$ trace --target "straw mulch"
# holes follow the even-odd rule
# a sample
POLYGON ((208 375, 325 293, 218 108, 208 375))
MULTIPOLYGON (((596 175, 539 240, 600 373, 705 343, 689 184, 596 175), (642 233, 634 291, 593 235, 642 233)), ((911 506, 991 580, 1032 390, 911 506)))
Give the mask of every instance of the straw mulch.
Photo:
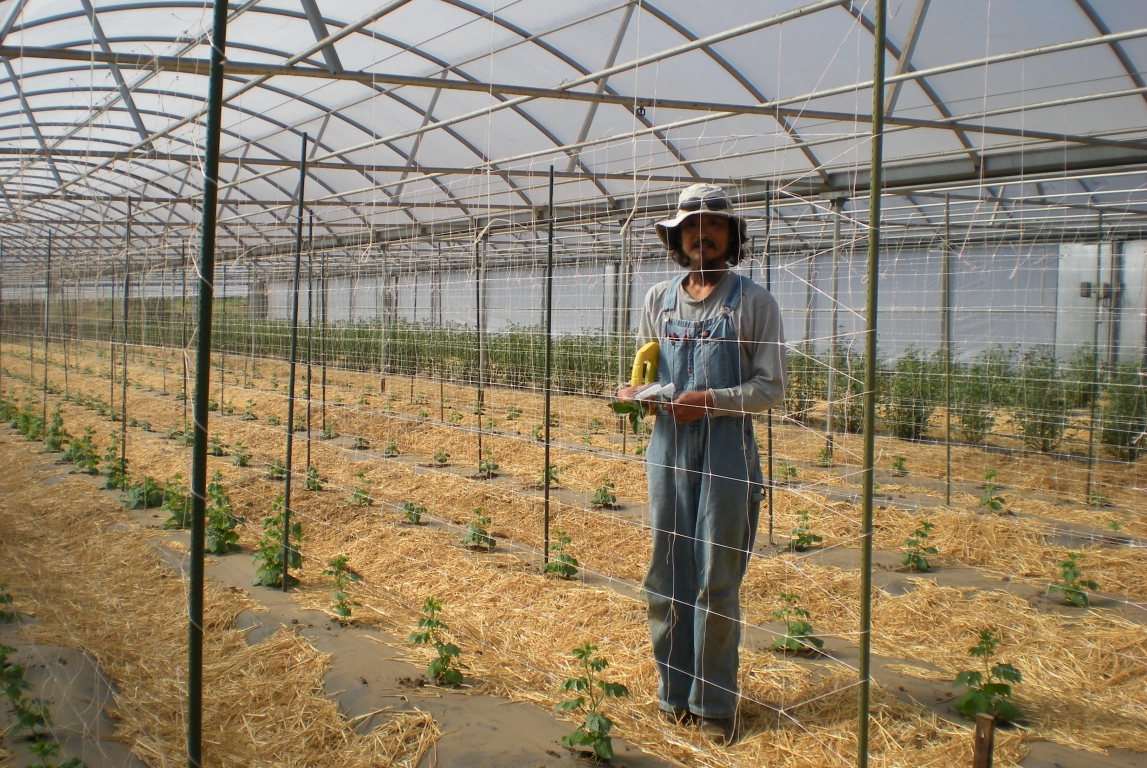
MULTIPOLYGON (((24 629, 30 641, 81 649, 95 657, 118 688, 115 713, 121 722, 115 738, 129 744, 136 755, 151 765, 172 765, 184 762, 184 715, 186 668, 186 585, 158 560, 157 553, 88 482, 73 476, 48 488, 37 481, 50 470, 15 437, 0 437, 0 446, 8 471, 0 481, 0 562, 19 611, 36 619, 24 629)), ((236 591, 210 588, 206 597, 204 659, 204 757, 206 764, 241 766, 415 766, 439 734, 432 718, 421 713, 396 713, 386 724, 365 735, 357 735, 321 687, 329 660, 301 637, 284 628, 254 647, 232 626, 237 613, 257 606, 236 591)))
MULTIPOLYGON (((390 502, 417 501, 434 515, 463 525, 475 506, 485 506, 497 534, 537 546, 542 523, 537 500, 514 490, 438 472, 413 474, 409 465, 392 462, 356 462, 321 442, 313 447, 316 461, 333 488, 321 494, 300 493, 297 508, 309 531, 307 581, 318 584, 317 567, 329 554, 351 554, 354 566, 370 575, 363 602, 389 616, 403 616, 403 631, 412 623, 413 610, 428 593, 462 600, 465 616, 451 623, 484 648, 493 643, 514 684, 499 692, 549 703, 559 673, 539 679, 518 671, 540 665, 515 628, 510 639, 497 646, 506 610, 523 612, 522 620, 549 650, 578 644, 580 635, 563 646, 550 641, 560 623, 601 621, 599 632, 629 653, 647 646, 638 608, 568 604, 570 589, 557 590, 563 601, 553 605, 552 582, 542 581, 543 592, 528 579, 540 578, 505 556, 477 558, 456 549, 457 536, 394 525, 397 515, 377 508, 354 512, 339 503, 358 482, 353 473, 365 468, 375 498, 390 502), (497 607, 481 605, 473 591, 480 588, 502 601, 497 607), (475 561, 484 563, 485 571, 466 571, 475 561), (502 584, 501 577, 527 580, 502 584)), ((1147 715, 1129 702, 1146 701, 1140 669, 1147 654, 1142 628, 1102 609, 1079 615, 1046 614, 1007 594, 944 589, 925 579, 910 594, 894 597, 877 592, 874 610, 874 647, 878 653, 936 663, 951 674, 972 667, 966 653, 980 627, 990 626, 1005 637, 998 656, 1024 671, 1024 683, 1017 687, 1017 704, 1033 719, 1030 735, 1095 750, 1113 746, 1142 750, 1147 715), (1079 705, 1106 713, 1096 729, 1083 729, 1079 705)), ((929 515, 936 526, 930 542, 941 550, 937 563, 965 562, 999 573, 1049 582, 1065 550, 1044 544, 1039 521, 939 509, 929 515)), ((744 591, 745 619, 759 624, 780 606, 778 591, 799 591, 818 631, 852 637, 857 625, 857 573, 816 566, 798 557, 752 560, 744 591)), ((574 532, 573 553, 590 569, 636 582, 648 558, 648 536, 638 527, 608 514, 556 505, 555 527, 574 532)), ((823 496, 795 489, 777 491, 776 530, 782 536, 796 524, 795 510, 810 509, 813 529, 831 544, 855 545, 860 510, 848 503, 825 504, 823 496)), ((1085 576, 1099 580, 1103 590, 1142 594, 1145 557, 1135 550, 1089 548, 1084 555, 1085 576)), ((474 436, 435 426, 393 421, 383 415, 362 424, 392 430, 398 443, 427 457, 442 445, 460 445, 459 456, 474 454, 474 436)), ((771 656, 746 655, 746 693, 764 676, 752 699, 772 702, 805 701, 825 674, 775 687, 777 665, 771 656)), ((226 440, 243 439, 258 459, 268 462, 281 454, 282 432, 262 424, 214 420, 226 440)), ((132 465, 160 477, 182 466, 185 454, 169 443, 139 438, 132 443, 132 465)), ((275 488, 261 486, 253 472, 223 467, 231 491, 256 527, 275 488)), ((896 550, 920 520, 905 510, 877 509, 875 545, 896 550)), ((602 458, 556 454, 562 471, 582 489, 592 489, 602 458)), ((505 471, 522 471, 523 480, 536 478, 522 454, 538 450, 531 444, 506 440, 509 458, 497 456, 505 471)), ((639 667, 648 654, 642 649, 625 670, 626 682, 652 690, 652 672, 639 667)), ((132 396, 159 418, 170 420, 176 403, 132 396)), ((817 744, 849 738, 814 728, 817 744)), ((655 724, 655 741, 682 737, 655 724)), ((852 701, 851 691, 842 697, 817 689, 827 700, 852 701)), ((639 711, 629 713, 639 729, 648 727, 639 711)), ((816 753, 834 765, 833 749, 816 753)), ((799 715, 800 726, 810 728, 807 717, 799 715)), ((608 603, 621 598, 603 592, 608 603)), ((80 420, 89 414, 71 410, 80 420)), ((487 437, 487 446, 503 439, 487 437)))

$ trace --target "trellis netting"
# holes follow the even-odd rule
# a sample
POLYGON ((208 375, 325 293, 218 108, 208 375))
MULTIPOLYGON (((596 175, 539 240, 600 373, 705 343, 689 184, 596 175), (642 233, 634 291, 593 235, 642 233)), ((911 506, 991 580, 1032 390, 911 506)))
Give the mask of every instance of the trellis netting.
POLYGON ((7 69, 0 238, 0 391, 9 422, 42 440, 56 408, 74 440, 88 428, 101 456, 116 433, 131 481, 189 479, 201 276, 213 281, 209 466, 235 507, 243 547, 255 548, 281 485, 288 423, 293 423, 291 519, 303 525, 300 600, 326 590, 323 563, 343 552, 366 580, 352 589, 362 602, 391 607, 391 624, 410 623, 426 596, 440 590, 459 646, 494 660, 477 675, 488 690, 553 706, 574 643, 594 642, 632 694, 608 706, 619 735, 664 758, 700 765, 845 765, 857 761, 858 719, 873 725, 866 753, 881 764, 968 762, 970 723, 949 705, 982 629, 1000 638, 994 658, 1023 672, 1012 693, 1025 727, 996 735, 1000 760, 1015 762, 1038 740, 1076 749, 1146 751, 1141 668, 1147 658, 1142 510, 1147 424, 1147 268, 1145 264, 1143 28, 1126 5, 1063 1, 1035 14, 1032 4, 919 0, 888 9, 879 261, 868 262, 873 31, 884 4, 509 2, 481 8, 443 0, 367 4, 249 2, 232 8, 225 73, 217 262, 213 276, 200 275, 199 211, 210 10, 162 3, 68 9, 30 0, 7 11, 0 47, 7 69), (628 377, 644 298, 652 286, 681 274, 653 232, 684 186, 700 179, 723 185, 750 235, 737 273, 770 290, 782 310, 788 375, 784 403, 751 417, 765 472, 760 524, 741 595, 740 743, 725 749, 659 717, 640 592, 651 544, 644 457, 652 418, 632 424, 609 407, 628 377), (871 628, 861 624, 866 364, 875 365, 871 628), (862 637, 871 638, 873 710, 858 713, 862 637), (483 516, 496 543, 493 553, 461 550, 457 542, 483 516), (567 583, 536 567, 562 553, 577 556, 579 575, 567 583), (867 293, 877 287, 876 359, 867 360, 867 293), (1064 701, 1086 702, 1088 724, 1064 701))

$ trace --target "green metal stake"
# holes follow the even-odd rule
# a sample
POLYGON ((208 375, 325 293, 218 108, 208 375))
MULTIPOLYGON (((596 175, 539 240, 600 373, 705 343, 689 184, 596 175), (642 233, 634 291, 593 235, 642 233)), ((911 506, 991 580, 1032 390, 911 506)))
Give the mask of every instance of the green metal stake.
POLYGON ((544 524, 543 563, 549 563, 550 527, 550 491, 551 481, 550 474, 551 442, 550 430, 551 420, 552 358, 553 271, 553 239, 554 217, 553 207, 554 195, 554 169, 551 164, 549 175, 549 200, 545 311, 545 332, 544 431, 545 444, 544 451, 543 483, 544 487, 544 524))
POLYGON ((43 371, 43 390, 42 395, 43 405, 42 427, 44 435, 47 436, 48 370, 48 346, 50 315, 50 281, 51 259, 51 234, 49 233, 47 239, 47 244, 45 274, 44 326, 43 351, 44 356, 43 371))
MULTIPOLYGON (((773 408, 767 410, 767 475, 768 541, 770 546, 775 545, 774 532, 774 490, 775 486, 773 440, 773 408)), ((767 180, 766 187, 765 243, 764 247, 765 263, 765 282, 766 290, 771 292, 772 282, 771 240, 772 192, 772 180, 767 180)))
POLYGON ((298 335, 299 282, 301 269, 301 258, 303 231, 303 210, 305 194, 307 134, 303 133, 299 167, 300 175, 298 197, 294 272, 293 281, 289 362, 288 403, 284 489, 282 543, 282 592, 288 591, 289 565, 289 540, 294 420, 294 408, 298 335))
POLYGON ((1090 505, 1092 501, 1092 488, 1094 465, 1094 445, 1096 414, 1099 386, 1099 332, 1102 301, 1102 252, 1103 242, 1102 213, 1100 213, 1098 223, 1098 237, 1096 257, 1095 298, 1095 307, 1093 325, 1093 339, 1092 350, 1093 356, 1088 436, 1088 456, 1085 489, 1085 504, 1090 505))
POLYGON ((228 3, 223 0, 215 0, 208 89, 206 143, 204 154, 204 179, 199 276, 199 318, 194 416, 195 421, 191 476, 192 510, 188 596, 189 617, 187 735, 188 768, 200 768, 202 760, 202 660, 204 577, 204 548, 207 470, 207 438, 213 293, 217 215, 219 162, 223 81, 223 61, 225 53, 228 3))
POLYGON ((121 423, 121 469, 126 477, 127 410, 126 403, 128 375, 128 331, 129 309, 130 275, 131 215, 131 202, 129 197, 127 201, 127 211, 124 260, 124 277, 122 311, 122 329, 121 333, 122 349, 121 423))
POLYGON ((944 251, 941 278, 941 289, 943 306, 942 317, 942 338, 945 360, 945 433, 946 461, 946 489, 945 504, 951 505, 951 364, 952 360, 951 343, 951 319, 950 260, 951 254, 949 197, 945 193, 944 208, 944 251))
POLYGON ((869 232, 867 263, 866 328, 866 350, 863 449, 860 611, 857 768, 868 768, 870 683, 872 559, 875 408, 877 353, 877 324, 881 203, 885 48, 886 0, 875 0, 872 106, 872 137, 870 175, 869 232))

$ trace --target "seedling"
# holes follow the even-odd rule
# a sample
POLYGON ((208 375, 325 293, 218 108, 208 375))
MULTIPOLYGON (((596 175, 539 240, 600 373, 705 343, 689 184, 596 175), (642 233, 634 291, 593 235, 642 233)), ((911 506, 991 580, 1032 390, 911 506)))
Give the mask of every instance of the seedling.
POLYGON ((814 631, 809 621, 811 614, 799 605, 799 594, 782 592, 778 595, 784 602, 784 606, 771 615, 774 620, 784 621, 786 625, 785 635, 772 643, 771 649, 797 653, 819 653, 823 646, 823 641, 814 636, 814 631))
POLYGON ((408 642, 417 645, 432 645, 438 656, 427 665, 427 676, 439 685, 460 685, 463 681, 462 671, 469 668, 458 661, 461 651, 455 644, 447 641, 445 633, 449 631, 448 626, 437 617, 443 606, 442 601, 428 596, 422 608, 423 617, 418 621, 418 630, 408 636, 408 642))
POLYGON ((988 469, 983 474, 983 478, 985 482, 982 496, 979 502, 979 506, 989 509, 994 512, 998 512, 1004 510, 1007 504, 1006 498, 998 494, 997 486, 991 482, 998 473, 993 469, 988 469))
POLYGON ((550 463, 543 472, 537 483, 537 487, 545 487, 546 485, 555 486, 559 484, 558 472, 558 468, 556 464, 550 463))
POLYGON ((587 431, 582 434, 580 438, 582 443, 586 445, 591 445, 593 436, 591 432, 587 430, 587 431))
POLYGON ((237 441, 234 446, 233 453, 233 465, 241 467, 247 467, 252 456, 241 441, 237 441))
POLYGON ((815 545, 822 542, 823 538, 812 533, 809 526, 810 518, 808 510, 803 509, 796 512, 798 523, 797 527, 792 530, 788 547, 791 552, 803 552, 815 545))
POLYGON ((270 382, 272 390, 278 390, 279 386, 280 385, 276 374, 272 372, 270 382))
POLYGON ((151 432, 152 428, 149 421, 140 421, 138 426, 142 431, 147 432, 151 432))
POLYGON ((603 428, 603 424, 599 418, 593 417, 590 422, 588 428, 592 432, 597 432, 603 428))
POLYGON ((226 455, 228 448, 227 444, 222 442, 218 433, 213 434, 208 443, 207 450, 210 455, 218 457, 226 455))
POLYGON ((214 412, 218 411, 219 407, 219 403, 213 400, 209 400, 208 405, 208 412, 214 412))
POLYGON ((478 507, 473 510, 474 519, 468 525, 466 535, 462 538, 461 543, 464 547, 471 549, 483 549, 491 552, 496 546, 496 541, 489 535, 488 530, 491 520, 484 515, 484 507, 478 507))
POLYGON ((936 555, 939 551, 934 547, 928 546, 927 542, 930 532, 935 526, 931 521, 924 519, 909 538, 905 539, 902 545, 905 549, 902 555, 902 565, 907 566, 912 569, 921 572, 926 572, 930 570, 930 564, 925 555, 936 555))
POLYGON ((815 464, 820 467, 825 468, 831 467, 831 456, 829 451, 826 447, 822 447, 818 452, 815 464))
POLYGON ((258 418, 254 412, 254 404, 253 400, 249 399, 246 402, 246 407, 241 417, 241 420, 246 421, 256 421, 258 418))
POLYGON ((164 499, 164 490, 151 476, 145 476, 142 481, 128 486, 125 493, 120 497, 126 509, 136 510, 162 506, 164 499))
POLYGON ((419 525, 421 516, 427 512, 426 508, 412 501, 407 501, 401 507, 404 511, 406 518, 411 524, 419 525))
POLYGON ((57 453, 62 451, 69 438, 69 436, 64 428, 61 408, 58 404, 52 413, 44 439, 44 451, 50 453, 57 453))
POLYGON ((396 457, 400 453, 395 441, 392 439, 388 440, 383 450, 383 455, 386 457, 396 457))
POLYGON ((429 417, 429 413, 423 408, 419 408, 417 411, 417 416, 420 418, 425 419, 429 417))
POLYGON ((496 470, 500 467, 493 459, 491 451, 487 451, 484 458, 480 459, 478 463, 478 476, 484 479, 491 479, 496 476, 496 470))
POLYGON ((613 756, 612 743, 609 733, 614 723, 599 710, 608 698, 621 698, 629 695, 629 691, 623 684, 604 681, 598 677, 608 666, 608 660, 596 654, 598 648, 587 641, 571 651, 582 674, 577 677, 567 678, 561 685, 561 692, 574 692, 577 697, 560 702, 554 709, 559 712, 581 712, 586 717, 573 733, 562 737, 562 744, 570 749, 587 746, 591 748, 595 759, 602 762, 611 760, 613 756))
POLYGON ((543 425, 535 425, 531 430, 531 438, 538 441, 543 440, 543 425))
POLYGON ((451 413, 448 419, 448 423, 455 424, 460 423, 464 418, 463 414, 459 411, 452 408, 451 413))
POLYGON ((543 572, 559 576, 568 580, 577 575, 579 563, 575 557, 565 552, 565 548, 573 541, 565 531, 556 530, 552 533, 554 538, 549 547, 551 555, 550 560, 542 565, 543 572))
POLYGON ((602 478, 599 485, 592 498, 591 502, 594 507, 606 509, 615 509, 617 498, 613 492, 614 484, 607 478, 602 478))
POLYGON ((268 475, 270 480, 282 480, 285 476, 285 468, 281 459, 276 459, 268 468, 268 475))
POLYGON ((797 480, 797 468, 791 464, 786 460, 781 460, 778 462, 777 475, 781 483, 785 483, 797 480))
POLYGON ((1048 595, 1058 593, 1062 595, 1066 602, 1076 606, 1085 608, 1089 606, 1088 596, 1084 589, 1096 591, 1100 588, 1094 580, 1082 579, 1082 572, 1079 566, 1079 562, 1082 557, 1082 553, 1070 552, 1057 564, 1060 569, 1060 583, 1051 585, 1048 590, 1048 595))
POLYGON ((232 513, 232 504, 223 487, 221 473, 216 470, 207 486, 207 495, 205 549, 212 554, 225 554, 233 549, 237 549, 238 535, 234 529, 242 520, 232 513))
POLYGON ((1111 519, 1106 523, 1105 528, 1113 532, 1119 532, 1122 527, 1122 523, 1115 519, 1111 519))
POLYGON ((304 488, 309 491, 323 491, 325 480, 314 465, 308 466, 304 484, 304 488))
POLYGON ((191 523, 190 495, 181 482, 183 477, 177 472, 164 486, 164 500, 160 509, 169 513, 170 517, 164 524, 164 528, 175 529, 189 528, 191 523))
POLYGON ((340 622, 345 622, 350 619, 355 607, 361 607, 361 603, 349 599, 348 589, 351 583, 361 581, 361 577, 347 565, 349 559, 341 554, 328 561, 326 569, 321 574, 333 577, 333 586, 335 590, 331 595, 331 603, 330 610, 338 617, 340 622))
POLYGON ((370 444, 368 440, 359 434, 352 441, 352 449, 357 450, 366 450, 370 448, 370 444))
POLYGON ((329 440, 337 438, 339 436, 337 432, 329 425, 323 428, 321 434, 321 440, 329 440))
POLYGON ((361 470, 354 475, 360 480, 358 487, 354 488, 347 502, 353 506, 373 506, 373 500, 370 496, 370 483, 366 478, 366 470, 361 470))
POLYGON ((643 424, 644 406, 640 404, 632 402, 619 402, 610 402, 610 407, 616 415, 627 417, 634 435, 638 435, 642 430, 643 424))
POLYGON ((1093 493, 1088 496, 1088 504, 1092 506, 1107 506, 1109 503, 1109 499, 1104 495, 1097 493, 1093 493))
MULTIPOLYGON (((282 587, 283 567, 283 497, 280 493, 272 502, 271 515, 262 521, 263 532, 252 561, 258 566, 253 586, 282 587)), ((292 522, 289 526, 289 535, 291 543, 288 547, 288 568, 297 570, 302 567, 303 558, 299 546, 305 541, 301 522, 292 522)), ((288 573, 288 586, 297 584, 298 580, 288 573)))
POLYGON ((972 670, 960 672, 953 682, 953 686, 965 686, 969 689, 953 703, 954 708, 967 717, 972 718, 981 713, 991 714, 1002 721, 1014 721, 1022 717, 1020 712, 1007 698, 1011 696, 1011 686, 1022 681, 1021 672, 1009 664, 1003 663, 992 665, 991 659, 1000 641, 988 628, 980 630, 978 643, 968 650, 968 655, 983 660, 983 671, 972 670))
POLYGON ((894 455, 891 469, 889 470, 891 475, 895 477, 906 477, 909 473, 906 467, 906 457, 899 455, 894 455))
POLYGON ((234 411, 233 403, 229 402, 225 402, 223 410, 224 414, 229 415, 233 415, 234 411))
POLYGON ((125 463, 119 456, 120 447, 118 433, 113 432, 108 435, 110 439, 108 447, 105 451, 104 456, 106 479, 102 487, 107 490, 113 490, 127 487, 128 479, 125 463))
POLYGON ((358 399, 357 404, 361 406, 368 406, 370 402, 368 394, 363 393, 358 399))
POLYGON ((93 475, 98 474, 98 457, 93 443, 94 429, 89 426, 81 436, 72 440, 68 445, 61 456, 61 461, 74 463, 82 471, 93 475))
POLYGON ((435 453, 433 458, 436 466, 441 467, 445 467, 449 459, 450 455, 444 448, 440 447, 435 453))
MULTIPOLYGON (((7 584, 0 581, 0 623, 12 623, 18 620, 17 613, 12 609, 13 599, 11 595, 7 590, 7 584)), ((2 670, 0 670, 0 681, 4 680, 2 670)), ((2 658, 0 658, 0 665, 2 665, 2 658)), ((0 650, 6 647, 0 646, 0 650)))
POLYGON ((518 406, 514 403, 510 403, 508 409, 506 419, 511 421, 519 419, 521 415, 521 411, 518 406))

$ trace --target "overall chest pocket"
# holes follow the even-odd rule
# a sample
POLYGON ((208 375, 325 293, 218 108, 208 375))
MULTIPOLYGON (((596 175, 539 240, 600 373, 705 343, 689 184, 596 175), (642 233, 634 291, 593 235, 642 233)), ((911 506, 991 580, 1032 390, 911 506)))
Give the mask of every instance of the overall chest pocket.
POLYGON ((697 390, 729 388, 740 385, 738 347, 735 338, 730 339, 718 331, 711 332, 702 331, 694 346, 693 360, 695 381, 697 390))

